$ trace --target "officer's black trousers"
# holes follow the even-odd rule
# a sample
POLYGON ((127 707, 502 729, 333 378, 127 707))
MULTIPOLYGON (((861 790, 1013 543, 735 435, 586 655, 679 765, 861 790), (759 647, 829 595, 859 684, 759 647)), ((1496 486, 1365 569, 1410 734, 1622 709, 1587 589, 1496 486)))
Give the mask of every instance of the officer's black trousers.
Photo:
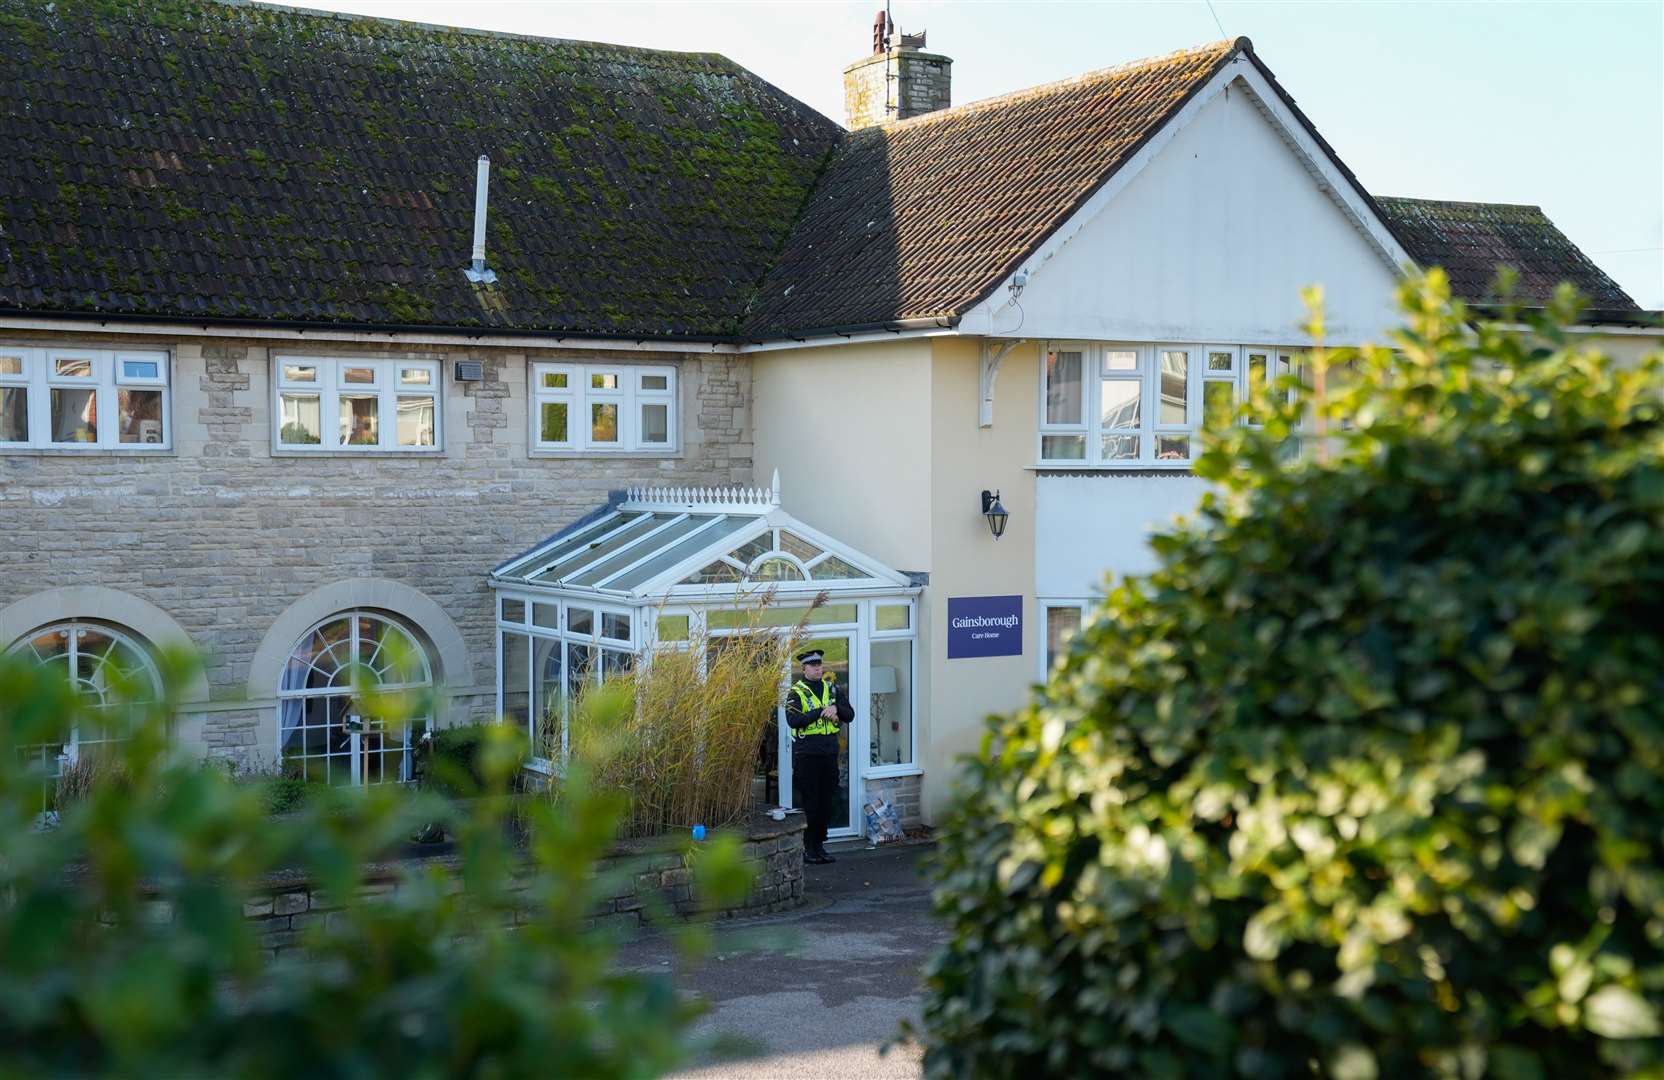
POLYGON ((824 845, 838 794, 838 754, 796 754, 793 759, 794 780, 800 803, 806 814, 805 850, 816 852, 824 845))

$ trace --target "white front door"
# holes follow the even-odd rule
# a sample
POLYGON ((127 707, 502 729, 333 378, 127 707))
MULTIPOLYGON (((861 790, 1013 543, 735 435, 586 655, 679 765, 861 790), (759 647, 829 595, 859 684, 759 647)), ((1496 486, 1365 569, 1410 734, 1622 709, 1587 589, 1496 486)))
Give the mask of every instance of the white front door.
MULTIPOLYGON (((799 647, 799 651, 814 648, 824 650, 824 671, 836 680, 856 714, 853 722, 842 729, 839 736, 839 789, 828 831, 828 836, 847 837, 863 835, 863 818, 860 811, 862 795, 859 772, 853 750, 866 744, 862 731, 867 717, 854 684, 857 666, 852 661, 856 636, 853 631, 818 636, 805 641, 799 647)), ((791 764, 791 736, 782 708, 779 713, 781 790, 785 798, 790 798, 789 806, 801 806, 801 800, 795 790, 791 764)), ((793 681, 801 676, 794 668, 793 681)))

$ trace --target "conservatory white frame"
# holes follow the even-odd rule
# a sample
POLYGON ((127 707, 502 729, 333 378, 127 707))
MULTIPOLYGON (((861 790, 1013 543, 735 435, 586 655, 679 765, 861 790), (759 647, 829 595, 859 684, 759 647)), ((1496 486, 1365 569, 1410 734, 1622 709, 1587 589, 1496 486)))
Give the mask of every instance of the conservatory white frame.
MULTIPOLYGON (((631 489, 625 499, 583 519, 491 572, 489 583, 496 593, 496 686, 498 715, 520 717, 519 688, 505 685, 505 653, 525 636, 527 651, 524 721, 531 739, 537 711, 536 642, 560 643, 563 687, 569 647, 588 647, 631 656, 633 662, 649 662, 654 652, 705 632, 716 638, 745 628, 708 626, 710 612, 739 609, 767 589, 773 610, 804 608, 823 592, 828 597, 807 630, 809 637, 847 637, 850 642, 849 697, 856 714, 850 729, 849 825, 832 835, 861 835, 865 781, 919 774, 919 586, 902 574, 808 526, 780 508, 778 475, 769 489, 631 489), (907 761, 888 765, 871 765, 872 711, 872 647, 887 642, 910 642, 910 669, 906 674, 908 718, 907 761), (732 569, 734 580, 686 585, 686 578, 720 563, 732 569), (800 581, 751 576, 769 565, 803 574, 800 581), (879 630, 879 608, 891 621, 905 607, 905 627, 879 630), (820 550, 804 559, 802 543, 783 549, 782 531, 820 550), (589 626, 573 627, 572 612, 593 612, 589 626), (758 552, 745 561, 730 556, 744 547, 758 552), (852 576, 814 578, 816 568, 852 576), (661 638, 661 627, 679 630, 661 638)), ((791 748, 782 707, 776 711, 781 804, 792 806, 791 748)), ((560 768, 560 761, 539 757, 532 767, 547 771, 560 768)), ((587 677, 597 683, 603 676, 603 663, 594 662, 587 677)))

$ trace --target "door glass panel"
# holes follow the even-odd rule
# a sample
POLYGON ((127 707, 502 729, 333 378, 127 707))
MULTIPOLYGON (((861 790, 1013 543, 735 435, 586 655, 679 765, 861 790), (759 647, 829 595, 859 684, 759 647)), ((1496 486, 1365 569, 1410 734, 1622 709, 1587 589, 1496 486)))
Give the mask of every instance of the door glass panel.
MULTIPOLYGON (((833 679, 844 690, 852 705, 855 701, 854 688, 850 681, 850 639, 839 636, 805 640, 798 650, 818 649, 824 652, 823 662, 825 675, 833 679)), ((851 754, 850 736, 852 725, 840 725, 838 761, 838 790, 833 800, 832 812, 828 827, 832 830, 847 829, 851 826, 850 811, 851 754)), ((800 791, 795 796, 794 806, 805 805, 800 791)), ((795 671, 794 680, 801 677, 800 671, 795 671)))

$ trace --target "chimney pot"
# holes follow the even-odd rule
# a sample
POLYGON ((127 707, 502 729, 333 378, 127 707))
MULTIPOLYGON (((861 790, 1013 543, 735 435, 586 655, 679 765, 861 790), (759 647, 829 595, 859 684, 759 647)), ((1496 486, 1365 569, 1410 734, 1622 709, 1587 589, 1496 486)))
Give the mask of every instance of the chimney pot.
POLYGON ((852 130, 905 119, 951 106, 951 59, 943 55, 925 52, 926 33, 900 34, 885 9, 874 16, 872 54, 844 68, 846 124, 852 130))

